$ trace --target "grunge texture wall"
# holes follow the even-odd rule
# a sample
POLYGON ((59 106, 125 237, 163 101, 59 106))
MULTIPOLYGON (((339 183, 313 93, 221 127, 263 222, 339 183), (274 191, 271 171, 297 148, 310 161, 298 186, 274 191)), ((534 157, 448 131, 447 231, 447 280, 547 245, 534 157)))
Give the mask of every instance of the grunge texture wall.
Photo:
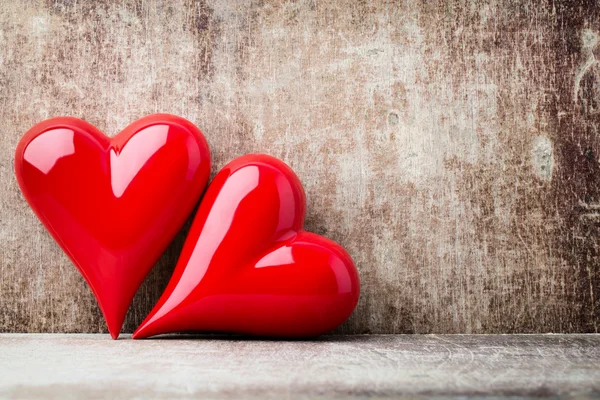
MULTIPOLYGON (((50 116, 71 115, 87 120, 112 136, 136 118, 155 112, 173 113, 187 118, 204 130, 214 157, 213 174, 231 159, 249 152, 267 152, 291 164, 304 183, 308 199, 307 228, 342 243, 355 259, 362 279, 362 292, 357 311, 337 333, 445 333, 598 332, 600 323, 600 131, 600 7, 595 2, 514 0, 466 1, 207 1, 3 1, 0 10, 0 332, 97 332, 106 330, 99 309, 80 275, 38 221, 18 190, 13 169, 13 153, 20 136, 33 124, 50 116)), ((146 315, 165 286, 185 237, 185 227, 140 289, 124 326, 131 331, 146 315)))

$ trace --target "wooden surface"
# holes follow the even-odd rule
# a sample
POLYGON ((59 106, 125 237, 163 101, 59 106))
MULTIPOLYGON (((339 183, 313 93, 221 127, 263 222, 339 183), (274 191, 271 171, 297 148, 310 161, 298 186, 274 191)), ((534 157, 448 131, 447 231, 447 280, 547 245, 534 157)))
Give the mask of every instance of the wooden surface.
MULTIPOLYGON (((94 299, 79 274, 36 219, 17 188, 12 165, 14 149, 21 135, 34 123, 54 115, 71 115, 86 119, 111 136, 138 117, 157 112, 175 113, 191 120, 205 132, 214 156, 214 173, 231 159, 248 152, 267 152, 288 162, 305 184, 308 200, 307 228, 342 243, 356 261, 363 285, 358 309, 338 333, 443 333, 598 332, 600 321, 600 265, 598 244, 600 215, 600 23, 598 3, 591 1, 325 1, 83 1, 79 0, 3 1, 0 8, 0 332, 100 332, 106 330, 94 299)), ((124 326, 130 332, 144 318, 166 285, 186 233, 184 228, 140 290, 124 326)))
POLYGON ((434 335, 399 335, 331 336, 317 341, 299 342, 196 338, 135 341, 128 339, 113 341, 107 335, 55 334, 2 334, 0 338, 0 397, 5 398, 123 398, 158 399, 189 398, 275 399, 394 398, 400 397, 459 398, 466 396, 504 398, 582 398, 600 397, 600 335, 516 335, 504 336, 434 335))

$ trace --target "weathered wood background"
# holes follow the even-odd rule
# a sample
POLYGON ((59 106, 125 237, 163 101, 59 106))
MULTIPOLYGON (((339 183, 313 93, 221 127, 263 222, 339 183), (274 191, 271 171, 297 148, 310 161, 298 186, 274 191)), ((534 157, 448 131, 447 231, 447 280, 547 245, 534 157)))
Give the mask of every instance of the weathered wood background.
MULTIPOLYGON (((33 124, 50 116, 71 115, 86 119, 112 136, 136 118, 155 112, 175 113, 191 120, 205 132, 215 158, 213 173, 234 157, 251 152, 268 152, 290 163, 304 183, 309 201, 307 228, 344 244, 357 263, 362 281, 361 299, 356 311, 339 333, 598 332, 600 321, 600 259, 599 255, 600 187, 600 4, 581 1, 333 1, 272 2, 268 1, 57 1, 23 2, 3 0, 0 5, 0 331, 98 332, 106 330, 93 296, 73 266, 37 220, 19 192, 13 172, 13 153, 20 136, 33 124)), ((134 329, 154 304, 168 279, 186 234, 183 230, 141 288, 126 321, 126 331, 134 329)))

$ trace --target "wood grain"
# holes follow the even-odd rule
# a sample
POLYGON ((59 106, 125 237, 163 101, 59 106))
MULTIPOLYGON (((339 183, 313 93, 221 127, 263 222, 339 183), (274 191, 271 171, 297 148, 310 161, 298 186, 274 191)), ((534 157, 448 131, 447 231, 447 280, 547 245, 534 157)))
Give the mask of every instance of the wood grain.
MULTIPOLYGON (((140 116, 157 112, 176 113, 196 123, 207 135, 214 157, 214 173, 234 157, 251 152, 267 152, 291 164, 305 185, 308 201, 307 228, 342 243, 356 261, 363 284, 358 309, 338 333, 445 333, 598 332, 600 321, 600 276, 598 236, 600 217, 600 63, 600 11, 596 1, 512 1, 277 1, 4 1, 0 10, 0 332, 101 332, 106 329, 95 301, 79 274, 38 222, 18 190, 12 165, 14 149, 21 135, 34 123, 55 115, 72 115, 88 120, 111 136, 140 116)), ((125 323, 129 332, 145 317, 165 286, 185 237, 185 227, 140 289, 125 323)))
POLYGON ((145 399, 209 398, 214 399, 339 399, 440 398, 444 399, 487 398, 575 399, 598 398, 600 394, 600 335, 390 335, 332 336, 315 341, 251 341, 228 337, 172 338, 142 341, 123 340, 113 341, 107 335, 59 334, 1 334, 0 341, 3 356, 0 360, 0 397, 13 399, 84 398, 145 399))

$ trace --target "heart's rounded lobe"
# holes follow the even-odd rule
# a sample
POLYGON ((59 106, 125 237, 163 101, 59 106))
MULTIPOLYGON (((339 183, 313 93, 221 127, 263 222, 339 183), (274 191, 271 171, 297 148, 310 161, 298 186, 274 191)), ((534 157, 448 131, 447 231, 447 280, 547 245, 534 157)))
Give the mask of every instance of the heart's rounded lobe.
POLYGON ((184 223, 198 201, 207 183, 210 171, 210 154, 208 144, 199 129, 185 119, 170 115, 156 114, 138 120, 111 139, 85 121, 69 117, 54 118, 39 123, 24 135, 17 148, 15 158, 15 171, 22 193, 42 223, 78 268, 94 292, 113 338, 117 337, 129 306, 139 286, 184 223))
POLYGON ((290 168, 278 159, 264 155, 249 155, 236 159, 219 172, 209 187, 197 213, 172 278, 165 292, 154 309, 134 334, 134 338, 142 338, 168 332, 189 331, 231 332, 274 337, 308 337, 320 335, 334 329, 348 318, 356 306, 359 295, 359 278, 352 259, 342 247, 330 240, 304 230, 305 196, 300 181, 290 168))

